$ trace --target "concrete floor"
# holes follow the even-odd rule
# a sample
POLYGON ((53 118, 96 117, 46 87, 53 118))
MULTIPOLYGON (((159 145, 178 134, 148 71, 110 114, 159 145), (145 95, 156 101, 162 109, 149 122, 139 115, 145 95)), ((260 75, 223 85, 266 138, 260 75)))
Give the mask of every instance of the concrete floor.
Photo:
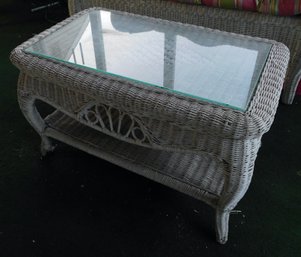
MULTIPOLYGON (((16 96, 16 89, 18 70, 11 65, 8 59, 10 51, 16 46, 35 34, 52 25, 41 17, 22 20, 18 14, 9 15, 0 13, 0 17, 7 23, 0 27, 0 72, 1 76, 0 93, 0 257, 7 257, 78 257, 102 256, 157 257, 227 256, 260 257, 264 256, 279 257, 301 257, 301 150, 301 97, 297 97, 292 106, 280 105, 272 129, 264 137, 257 160, 253 180, 249 190, 236 209, 242 211, 231 215, 229 240, 226 245, 217 245, 214 236, 214 212, 208 206, 182 194, 60 143, 54 153, 41 161, 39 150, 39 138, 23 117, 18 107, 16 96)), ((66 16, 65 12, 57 18, 66 16)))

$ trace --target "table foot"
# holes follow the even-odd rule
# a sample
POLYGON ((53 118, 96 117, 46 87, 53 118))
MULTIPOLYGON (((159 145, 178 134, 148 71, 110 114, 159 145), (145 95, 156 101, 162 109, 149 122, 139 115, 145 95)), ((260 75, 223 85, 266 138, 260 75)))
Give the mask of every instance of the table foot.
POLYGON ((55 146, 49 138, 45 136, 42 136, 41 139, 42 139, 41 142, 41 153, 42 157, 45 157, 49 152, 53 152, 55 148, 55 146))
POLYGON ((216 210, 216 236, 217 240, 220 244, 224 244, 227 242, 228 238, 228 234, 229 216, 230 212, 228 211, 220 210, 216 210))

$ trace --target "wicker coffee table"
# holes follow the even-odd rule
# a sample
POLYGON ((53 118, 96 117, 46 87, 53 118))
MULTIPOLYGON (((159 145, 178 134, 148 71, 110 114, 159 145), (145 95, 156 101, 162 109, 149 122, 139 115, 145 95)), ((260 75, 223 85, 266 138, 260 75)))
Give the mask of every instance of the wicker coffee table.
POLYGON ((250 183, 262 135, 269 130, 274 118, 289 58, 289 50, 283 45, 273 41, 228 33, 195 26, 114 11, 92 8, 73 16, 22 44, 12 52, 11 61, 21 70, 18 85, 19 105, 25 117, 42 138, 41 150, 43 155, 53 150, 52 138, 63 142, 168 186, 205 202, 216 209, 216 221, 217 241, 224 244, 227 240, 229 214, 244 195, 250 183), (45 119, 41 118, 35 100, 40 100, 56 108, 45 119))

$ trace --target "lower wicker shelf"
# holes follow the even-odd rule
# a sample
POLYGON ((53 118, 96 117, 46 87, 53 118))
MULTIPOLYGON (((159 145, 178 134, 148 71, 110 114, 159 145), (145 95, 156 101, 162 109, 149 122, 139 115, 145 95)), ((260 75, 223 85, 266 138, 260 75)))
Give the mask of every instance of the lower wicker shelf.
POLYGON ((45 118, 46 126, 45 135, 84 151, 131 171, 163 184, 201 200, 215 208, 223 187, 225 177, 222 165, 217 159, 207 154, 201 154, 165 151, 143 147, 128 143, 115 138, 95 130, 79 122, 58 110, 45 118))

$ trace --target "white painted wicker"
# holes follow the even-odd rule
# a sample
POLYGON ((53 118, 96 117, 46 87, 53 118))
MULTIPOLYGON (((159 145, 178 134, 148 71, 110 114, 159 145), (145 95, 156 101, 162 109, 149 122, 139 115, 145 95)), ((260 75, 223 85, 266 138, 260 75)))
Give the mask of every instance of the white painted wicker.
MULTIPOLYGON (((21 71, 18 84, 18 97, 21 110, 29 122, 42 138, 42 154, 54 149, 49 138, 54 138, 78 148, 201 200, 216 209, 216 226, 218 242, 223 243, 227 242, 229 214, 246 192, 252 177, 256 157, 260 144, 262 135, 268 131, 274 119, 289 59, 289 50, 283 44, 263 39, 231 34, 233 36, 272 43, 272 47, 255 93, 246 112, 236 110, 204 101, 175 94, 166 90, 87 69, 27 53, 24 49, 62 27, 90 10, 86 10, 73 16, 27 41, 15 49, 11 55, 11 60, 21 71), (42 119, 35 105, 37 98, 55 107, 56 111, 42 119)), ((218 31, 210 30, 215 33, 225 33, 218 31)))

